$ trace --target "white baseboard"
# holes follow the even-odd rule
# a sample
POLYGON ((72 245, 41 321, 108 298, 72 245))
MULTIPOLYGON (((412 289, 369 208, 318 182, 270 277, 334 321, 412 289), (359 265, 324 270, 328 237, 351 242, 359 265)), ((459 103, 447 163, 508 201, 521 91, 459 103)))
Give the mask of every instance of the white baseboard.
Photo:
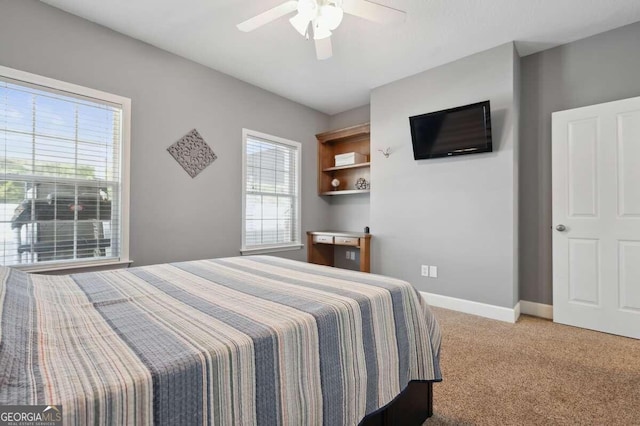
POLYGON ((521 300, 520 303, 521 312, 522 314, 534 316, 547 319, 553 319, 553 306, 545 304, 521 300))
POLYGON ((424 292, 420 292, 429 305, 466 313, 510 323, 515 323, 520 315, 520 302, 513 308, 508 308, 461 299, 424 292))

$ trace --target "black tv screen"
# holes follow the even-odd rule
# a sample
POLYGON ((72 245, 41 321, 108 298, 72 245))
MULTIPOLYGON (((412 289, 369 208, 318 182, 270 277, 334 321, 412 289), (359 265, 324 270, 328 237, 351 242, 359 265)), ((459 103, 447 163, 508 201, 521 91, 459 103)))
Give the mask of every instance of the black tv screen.
POLYGON ((414 156, 416 160, 486 152, 492 152, 490 101, 482 102, 441 111, 410 117, 410 122, 414 156))

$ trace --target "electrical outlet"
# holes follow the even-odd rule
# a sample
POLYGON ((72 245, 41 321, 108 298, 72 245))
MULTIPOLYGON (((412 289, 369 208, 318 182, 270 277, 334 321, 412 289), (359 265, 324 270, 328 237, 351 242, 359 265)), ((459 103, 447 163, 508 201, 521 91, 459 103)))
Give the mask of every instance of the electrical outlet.
POLYGON ((438 276, 438 270, 437 266, 429 266, 429 276, 433 278, 437 278, 438 276))
POLYGON ((421 275, 424 276, 429 277, 429 268, 431 268, 427 265, 422 265, 421 270, 421 275))

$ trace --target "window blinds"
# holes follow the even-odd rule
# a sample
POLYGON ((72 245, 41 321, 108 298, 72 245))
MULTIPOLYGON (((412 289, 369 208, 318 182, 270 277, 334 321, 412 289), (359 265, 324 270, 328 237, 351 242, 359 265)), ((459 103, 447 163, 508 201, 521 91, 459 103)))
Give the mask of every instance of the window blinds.
POLYGON ((121 186, 122 106, 5 78, 0 77, 0 262, 4 265, 30 264, 46 262, 72 262, 82 260, 118 258, 120 251, 121 186))
POLYGON ((298 147, 291 145, 274 142, 248 135, 246 139, 245 205, 244 232, 245 237, 244 248, 248 249, 272 246, 297 244, 300 240, 299 231, 299 216, 298 147))

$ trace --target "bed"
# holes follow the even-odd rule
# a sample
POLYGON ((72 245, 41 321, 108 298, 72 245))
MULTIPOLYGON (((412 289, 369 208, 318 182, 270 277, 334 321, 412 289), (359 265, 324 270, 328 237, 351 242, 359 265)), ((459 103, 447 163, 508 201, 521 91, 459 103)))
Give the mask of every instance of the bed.
POLYGON ((418 404, 431 404, 431 383, 441 380, 439 365, 440 330, 427 305, 411 285, 397 279, 265 256, 250 256, 165 264, 62 276, 35 275, 0 267, 0 405, 33 404, 62 404, 64 424, 269 425, 350 425, 383 423, 385 410, 399 402, 418 399, 418 404))

